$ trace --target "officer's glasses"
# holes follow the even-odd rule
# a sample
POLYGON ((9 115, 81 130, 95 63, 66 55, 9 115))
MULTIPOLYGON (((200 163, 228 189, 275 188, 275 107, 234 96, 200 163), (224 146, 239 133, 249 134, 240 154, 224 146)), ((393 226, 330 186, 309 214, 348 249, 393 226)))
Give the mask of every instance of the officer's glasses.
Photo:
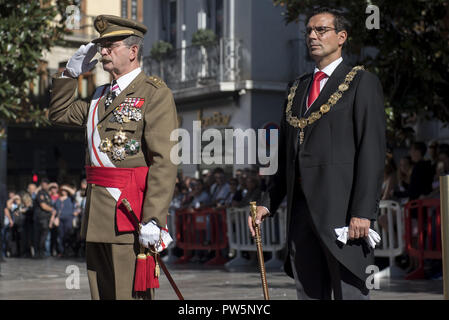
POLYGON ((118 47, 122 45, 122 43, 104 43, 102 44, 98 43, 97 46, 97 52, 101 54, 102 49, 106 49, 108 54, 110 54, 114 48, 118 47))
POLYGON ((314 31, 316 35, 321 36, 325 34, 327 32, 332 30, 336 30, 336 28, 329 27, 325 26, 315 26, 313 27, 307 27, 305 32, 304 33, 305 36, 309 36, 312 30, 314 31))

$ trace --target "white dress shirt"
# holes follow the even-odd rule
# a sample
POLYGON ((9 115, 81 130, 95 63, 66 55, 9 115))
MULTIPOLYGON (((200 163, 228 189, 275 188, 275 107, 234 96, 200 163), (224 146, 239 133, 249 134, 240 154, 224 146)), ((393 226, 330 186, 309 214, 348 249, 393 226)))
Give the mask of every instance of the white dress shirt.
POLYGON ((116 80, 118 87, 117 91, 116 89, 116 93, 118 96, 121 92, 121 91, 125 90, 128 85, 140 74, 141 70, 141 68, 139 67, 135 69, 128 73, 123 75, 116 80))

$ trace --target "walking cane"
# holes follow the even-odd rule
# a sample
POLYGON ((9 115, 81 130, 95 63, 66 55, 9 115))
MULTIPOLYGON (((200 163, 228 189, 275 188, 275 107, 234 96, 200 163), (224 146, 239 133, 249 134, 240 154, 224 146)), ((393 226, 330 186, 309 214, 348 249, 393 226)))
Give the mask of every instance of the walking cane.
MULTIPOLYGON (((184 300, 184 299, 179 289, 174 281, 165 264, 160 257, 155 248, 153 248, 156 253, 155 256, 157 262, 161 267, 170 283, 177 296, 178 296, 179 300, 184 300)), ((140 234, 140 229, 141 225, 130 204, 128 200, 124 198, 122 201, 128 211, 133 218, 134 222, 136 223, 138 227, 137 229, 140 234)))
POLYGON ((261 275, 262 286, 263 288, 264 298, 265 300, 269 300, 268 286, 267 284, 265 267, 262 247, 260 225, 256 224, 256 213, 257 211, 256 206, 256 202, 250 202, 250 210, 252 218, 253 227, 255 230, 255 239, 257 248, 257 252, 259 267, 261 275))

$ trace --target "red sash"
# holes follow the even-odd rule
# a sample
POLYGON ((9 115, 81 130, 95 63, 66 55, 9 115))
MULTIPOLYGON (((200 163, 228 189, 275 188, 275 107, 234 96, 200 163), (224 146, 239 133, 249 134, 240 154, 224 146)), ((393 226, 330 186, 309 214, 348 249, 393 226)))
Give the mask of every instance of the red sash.
POLYGON ((142 211, 148 171, 149 167, 126 168, 106 167, 96 167, 86 166, 87 183, 94 184, 104 187, 118 188, 121 192, 121 194, 117 202, 116 209, 116 216, 117 230, 120 232, 126 232, 135 231, 137 226, 134 225, 133 220, 129 215, 128 211, 121 201, 124 197, 128 200, 139 221, 141 221, 142 211))

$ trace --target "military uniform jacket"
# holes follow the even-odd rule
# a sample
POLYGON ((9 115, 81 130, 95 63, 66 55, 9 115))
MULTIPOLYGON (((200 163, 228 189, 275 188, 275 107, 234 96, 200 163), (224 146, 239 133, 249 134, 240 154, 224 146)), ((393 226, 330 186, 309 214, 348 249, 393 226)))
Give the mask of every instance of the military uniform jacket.
MULTIPOLYGON (((382 87, 377 77, 370 72, 361 70, 356 75, 340 99, 327 113, 304 129, 304 142, 299 144, 300 129, 290 125, 286 120, 285 109, 287 102, 286 98, 280 127, 278 155, 279 167, 277 172, 270 180, 267 192, 261 202, 273 215, 286 195, 288 204, 287 222, 289 227, 292 206, 295 196, 294 191, 295 179, 301 178, 301 184, 313 222, 323 242, 334 256, 357 277, 363 280, 370 274, 365 274, 366 266, 373 264, 373 252, 367 246, 364 239, 349 241, 347 245, 338 242, 334 229, 347 226, 352 217, 359 217, 373 220, 377 219, 385 157, 386 144, 385 137, 385 117, 382 87)), ((338 88, 352 68, 341 62, 330 77, 317 98, 308 111, 306 117, 320 108, 338 88)), ((292 115, 301 118, 304 114, 307 97, 314 75, 310 73, 298 78, 299 82, 292 106, 292 115)), ((291 276, 290 262, 286 261, 286 271, 291 276)), ((289 84, 287 95, 291 92, 289 84)))
MULTIPOLYGON (((148 77, 142 71, 113 101, 105 110, 105 98, 110 86, 109 84, 97 88, 90 103, 75 99, 77 79, 54 77, 49 117, 50 121, 54 124, 78 126, 86 127, 87 148, 86 153, 86 165, 90 166, 98 164, 98 157, 106 162, 103 166, 114 166, 120 168, 132 168, 149 166, 146 189, 143 203, 142 216, 142 224, 148 223, 153 218, 160 227, 165 227, 169 204, 173 194, 176 176, 177 168, 170 160, 170 153, 176 142, 170 140, 170 135, 177 127, 177 114, 172 94, 163 81, 155 77, 148 77), (125 135, 128 142, 133 141, 134 147, 129 153, 129 145, 121 160, 110 152, 103 152, 99 145, 108 140, 114 147, 114 137, 120 132, 125 135), (140 110, 141 116, 128 121, 117 121, 117 110, 130 105, 137 105, 140 110)), ((89 242, 118 243, 134 243, 134 236, 131 232, 118 233, 115 219, 116 215, 116 201, 107 188, 96 185, 88 184, 85 213, 82 220, 81 236, 89 242)))

